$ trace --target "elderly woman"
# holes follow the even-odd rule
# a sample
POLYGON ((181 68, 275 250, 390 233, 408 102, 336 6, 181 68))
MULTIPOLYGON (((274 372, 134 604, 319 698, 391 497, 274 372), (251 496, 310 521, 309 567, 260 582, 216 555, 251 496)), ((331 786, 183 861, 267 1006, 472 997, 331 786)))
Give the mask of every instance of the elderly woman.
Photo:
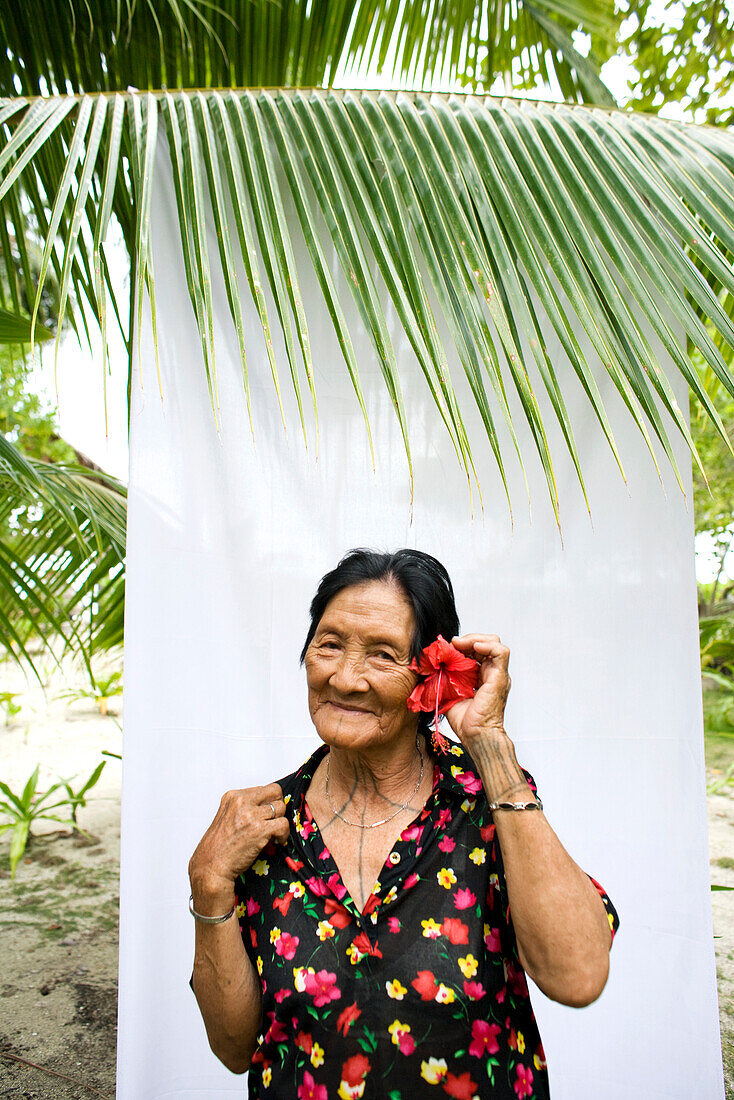
POLYGON ((310 715, 323 744, 296 773, 275 784, 228 792, 189 865, 197 941, 192 982, 213 1052, 234 1073, 249 1072, 249 1097, 273 1096, 281 1100, 450 1097, 519 1100, 549 1096, 543 1051, 528 994, 527 973, 549 997, 569 1006, 588 1006, 604 989, 617 913, 601 889, 568 855, 545 817, 531 777, 520 767, 504 724, 509 652, 496 635, 459 634, 451 580, 437 559, 412 549, 386 554, 354 549, 322 580, 311 605, 311 623, 304 649, 310 715), (419 678, 414 660, 441 635, 479 666, 477 691, 453 704, 447 716, 458 741, 434 748, 427 737, 430 717, 409 708, 419 678))

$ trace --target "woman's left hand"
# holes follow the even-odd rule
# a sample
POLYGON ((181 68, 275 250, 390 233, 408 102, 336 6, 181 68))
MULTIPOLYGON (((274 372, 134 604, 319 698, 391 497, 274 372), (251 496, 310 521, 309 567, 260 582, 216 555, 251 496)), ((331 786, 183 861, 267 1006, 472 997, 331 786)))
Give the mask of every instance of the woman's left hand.
POLYGON ((498 635, 466 634, 451 638, 452 645, 465 655, 478 661, 480 665, 479 685, 473 698, 456 702, 447 713, 449 724, 465 746, 478 736, 490 733, 504 735, 504 713, 511 682, 508 670, 510 651, 508 647, 502 644, 498 635))

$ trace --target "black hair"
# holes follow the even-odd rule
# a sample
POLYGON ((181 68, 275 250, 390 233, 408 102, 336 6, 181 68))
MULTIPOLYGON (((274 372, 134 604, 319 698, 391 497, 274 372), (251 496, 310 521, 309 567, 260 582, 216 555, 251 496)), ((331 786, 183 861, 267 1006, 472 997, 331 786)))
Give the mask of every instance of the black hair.
MULTIPOLYGON (((432 555, 413 549, 401 549, 391 553, 356 547, 343 556, 335 568, 323 576, 310 605, 310 626, 300 657, 301 665, 328 603, 340 592, 348 587, 374 581, 394 582, 407 598, 413 610, 415 626, 411 647, 411 657, 418 658, 422 650, 441 634, 448 641, 459 632, 459 622, 451 580, 445 567, 432 555)), ((417 730, 427 733, 433 716, 421 711, 417 730)))

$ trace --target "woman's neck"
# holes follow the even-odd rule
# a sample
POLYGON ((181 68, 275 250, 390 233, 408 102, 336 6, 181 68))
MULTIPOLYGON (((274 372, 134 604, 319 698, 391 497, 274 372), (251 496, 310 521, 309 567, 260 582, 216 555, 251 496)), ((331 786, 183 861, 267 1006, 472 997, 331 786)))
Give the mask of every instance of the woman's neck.
POLYGON ((372 813, 376 815, 406 804, 416 792, 416 785, 425 767, 427 753, 422 737, 411 739, 397 749, 393 745, 388 749, 356 752, 348 749, 332 747, 326 759, 328 770, 324 772, 324 781, 328 774, 330 802, 342 813, 372 813))

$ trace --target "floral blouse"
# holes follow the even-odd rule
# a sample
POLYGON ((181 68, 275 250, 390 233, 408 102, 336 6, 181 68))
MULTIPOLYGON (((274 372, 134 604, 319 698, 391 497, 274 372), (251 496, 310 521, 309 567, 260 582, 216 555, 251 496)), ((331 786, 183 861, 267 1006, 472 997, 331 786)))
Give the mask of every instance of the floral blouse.
MULTIPOLYGON (((540 1100, 549 1096, 546 1064, 511 923, 501 854, 487 800, 470 757, 457 745, 434 763, 433 789, 422 811, 400 835, 362 912, 356 908, 304 799, 316 767, 329 749, 322 745, 298 771, 281 781, 292 830, 286 847, 269 844, 236 884, 243 941, 262 983, 262 1025, 249 1076, 249 1097, 294 1100, 439 1100, 443 1095, 463 1100, 540 1100)), ((617 912, 596 882, 614 934, 618 923, 617 912)))

